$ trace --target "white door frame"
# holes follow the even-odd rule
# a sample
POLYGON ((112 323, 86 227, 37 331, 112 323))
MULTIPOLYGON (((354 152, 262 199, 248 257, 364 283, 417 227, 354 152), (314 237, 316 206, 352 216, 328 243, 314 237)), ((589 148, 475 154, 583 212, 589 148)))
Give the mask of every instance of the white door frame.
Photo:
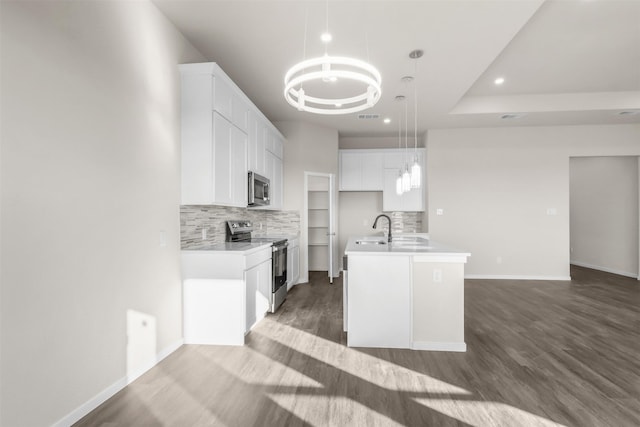
POLYGON ((329 215, 329 233, 335 233, 329 236, 329 245, 330 255, 328 260, 329 264, 328 270, 331 283, 334 277, 339 277, 339 263, 335 262, 336 255, 337 247, 338 232, 337 227, 337 198, 335 174, 327 173, 304 171, 304 177, 303 200, 303 209, 301 217, 301 239, 300 243, 301 249, 301 275, 300 282, 305 283, 309 281, 309 261, 308 228, 308 203, 309 177, 314 176, 327 178, 329 181, 329 200, 330 204, 329 215))

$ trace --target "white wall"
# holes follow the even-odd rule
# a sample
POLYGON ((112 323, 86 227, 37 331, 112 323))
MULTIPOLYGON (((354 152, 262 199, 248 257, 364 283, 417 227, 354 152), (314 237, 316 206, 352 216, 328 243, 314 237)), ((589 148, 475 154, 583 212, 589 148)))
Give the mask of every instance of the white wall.
POLYGON ((154 316, 157 328, 157 350, 171 351, 182 339, 180 270, 179 265, 179 81, 177 63, 204 60, 150 2, 2 2, 1 25, 2 47, 1 162, 1 264, 2 426, 41 426, 75 421, 65 417, 109 387, 126 383, 127 309, 154 316), (160 247, 160 230, 166 231, 166 247, 160 247))
POLYGON ((493 128, 473 129, 438 129, 429 132, 427 147, 427 168, 429 192, 429 231, 431 238, 471 252, 465 271, 469 277, 569 278, 569 158, 579 156, 640 155, 640 125, 493 128), (555 209, 556 215, 547 215, 547 209, 555 209), (444 209, 444 215, 435 215, 437 209, 444 209))
POLYGON ((625 157, 588 157, 570 158, 570 229, 571 263, 633 277, 638 277, 638 228, 639 224, 638 201, 638 157, 629 156, 625 157))
MULTIPOLYGON (((301 228, 305 228, 306 220, 303 216, 304 194, 304 171, 337 174, 338 170, 338 134, 337 130, 303 122, 292 122, 284 121, 274 123, 286 139, 284 146, 284 166, 283 170, 284 188, 284 195, 283 210, 298 210, 301 215, 301 228)), ((301 283, 309 280, 305 275, 308 271, 308 240, 305 230, 301 229, 300 250, 300 257, 301 283)))

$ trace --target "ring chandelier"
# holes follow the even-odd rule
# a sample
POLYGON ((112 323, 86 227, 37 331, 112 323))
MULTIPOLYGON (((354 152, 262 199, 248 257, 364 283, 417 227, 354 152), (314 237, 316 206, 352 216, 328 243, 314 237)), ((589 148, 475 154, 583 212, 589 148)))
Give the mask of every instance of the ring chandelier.
POLYGON ((381 97, 381 75, 375 67, 364 61, 348 57, 335 57, 324 55, 324 56, 303 61, 295 65, 286 73, 284 81, 284 96, 288 103, 300 111, 306 111, 312 113, 330 115, 348 114, 364 110, 375 105, 381 97), (304 83, 312 81, 336 82, 339 78, 358 82, 366 86, 366 90, 355 96, 343 98, 325 98, 308 94, 304 91, 304 83))

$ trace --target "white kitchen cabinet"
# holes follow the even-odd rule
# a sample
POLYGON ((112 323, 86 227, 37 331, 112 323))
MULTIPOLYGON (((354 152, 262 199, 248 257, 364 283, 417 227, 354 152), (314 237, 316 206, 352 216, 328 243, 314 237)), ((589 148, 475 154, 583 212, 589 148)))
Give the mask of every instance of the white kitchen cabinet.
POLYGON ((384 152, 381 150, 340 150, 339 155, 339 166, 340 174, 339 191, 383 191, 383 162, 384 152))
POLYGON ((288 290, 298 282, 300 275, 300 257, 299 238, 296 238, 288 240, 289 245, 287 249, 287 284, 288 290))
POLYGON ((344 150, 340 150, 339 157, 339 170, 340 174, 339 179, 339 191, 360 191, 361 181, 361 159, 360 154, 353 152, 347 152, 344 150))
POLYGON ((260 320, 265 316, 268 310, 271 284, 271 260, 272 250, 269 244, 247 250, 182 250, 181 259, 183 286, 183 321, 185 344, 243 345, 245 334, 260 320))
POLYGON ((265 155, 265 172, 264 176, 270 180, 270 205, 266 207, 261 207, 261 209, 277 210, 282 208, 283 200, 283 168, 282 159, 277 157, 272 153, 266 150, 265 155))
POLYGON ((268 177, 272 182, 272 204, 269 209, 282 209, 282 178, 283 137, 277 130, 215 63, 185 64, 180 65, 182 84, 182 192, 181 205, 218 205, 247 207, 247 174, 249 170, 268 177), (277 159, 267 158, 268 152, 277 159))
POLYGON ((347 339, 348 346, 363 347, 411 348, 411 301, 410 256, 391 256, 385 257, 376 255, 370 256, 365 254, 357 256, 349 255, 348 264, 348 292, 347 305, 348 309, 347 328, 348 332, 347 339))
POLYGON ((213 119, 214 136, 213 140, 214 152, 213 159, 214 203, 221 205, 245 207, 247 199, 247 188, 246 184, 247 170, 246 162, 247 156, 247 136, 218 113, 214 111, 213 119))
POLYGON ((283 163, 281 159, 275 156, 267 156, 270 157, 273 164, 273 174, 271 180, 271 207, 274 209, 281 209, 283 204, 283 163))
POLYGON ((269 302, 272 264, 270 258, 261 263, 250 268, 245 271, 246 295, 246 313, 245 332, 248 332, 257 322, 263 318, 265 314, 269 309, 269 302))
POLYGON ((270 152, 279 158, 283 158, 283 142, 279 135, 274 132, 271 131, 267 132, 266 140, 265 144, 266 150, 270 152))
POLYGON ((237 127, 246 133, 248 129, 248 114, 249 108, 247 104, 236 92, 230 83, 222 76, 218 75, 213 77, 214 81, 213 102, 213 109, 232 123, 237 127))
POLYGON ((265 142, 265 137, 267 133, 267 129, 264 123, 259 118, 257 114, 252 111, 249 114, 248 137, 248 170, 255 172, 266 177, 265 158, 266 153, 265 142))

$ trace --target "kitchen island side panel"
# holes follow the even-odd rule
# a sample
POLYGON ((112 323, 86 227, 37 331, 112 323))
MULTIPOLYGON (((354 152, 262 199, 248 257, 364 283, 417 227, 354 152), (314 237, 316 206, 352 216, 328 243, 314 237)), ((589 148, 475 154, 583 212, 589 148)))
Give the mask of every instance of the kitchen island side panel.
POLYGON ((416 262, 415 258, 412 266, 413 284, 413 320, 412 324, 413 342, 413 348, 446 351, 465 351, 466 347, 464 340, 464 263, 448 262, 416 262))

